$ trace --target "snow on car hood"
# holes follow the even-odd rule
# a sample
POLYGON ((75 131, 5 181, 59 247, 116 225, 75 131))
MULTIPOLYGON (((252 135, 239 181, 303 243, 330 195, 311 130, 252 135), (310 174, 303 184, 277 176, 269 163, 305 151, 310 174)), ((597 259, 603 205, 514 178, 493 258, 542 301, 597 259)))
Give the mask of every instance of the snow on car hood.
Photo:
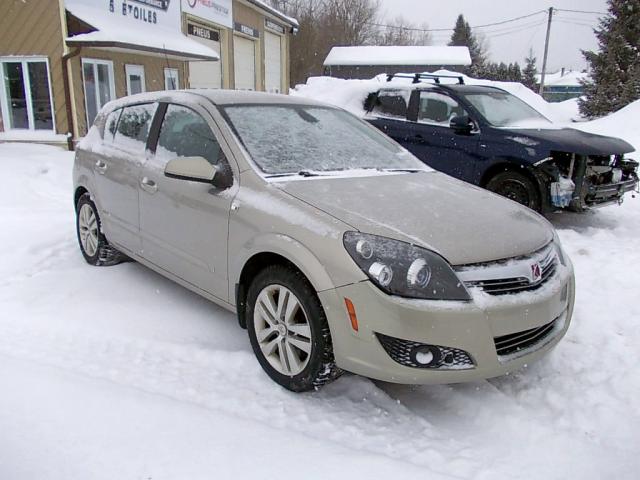
POLYGON ((291 195, 329 214, 362 232, 380 235, 424 246, 436 251, 454 265, 492 261, 528 254, 542 247, 552 240, 552 230, 547 221, 531 210, 484 190, 436 172, 422 172, 410 174, 373 176, 353 178, 314 178, 303 181, 282 182, 280 188, 291 195))

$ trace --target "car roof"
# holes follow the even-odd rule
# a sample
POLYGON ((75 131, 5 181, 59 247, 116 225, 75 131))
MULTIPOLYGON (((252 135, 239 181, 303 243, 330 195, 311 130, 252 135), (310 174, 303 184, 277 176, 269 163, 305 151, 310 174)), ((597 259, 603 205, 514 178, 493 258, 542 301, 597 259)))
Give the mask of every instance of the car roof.
POLYGON ((329 105, 313 100, 307 98, 288 95, 249 91, 212 89, 187 89, 179 90, 148 92, 128 96, 109 102, 109 109, 113 109, 120 108, 125 106, 150 102, 166 102, 191 100, 192 101, 198 98, 206 98, 212 103, 219 106, 238 104, 275 104, 325 106, 329 105))

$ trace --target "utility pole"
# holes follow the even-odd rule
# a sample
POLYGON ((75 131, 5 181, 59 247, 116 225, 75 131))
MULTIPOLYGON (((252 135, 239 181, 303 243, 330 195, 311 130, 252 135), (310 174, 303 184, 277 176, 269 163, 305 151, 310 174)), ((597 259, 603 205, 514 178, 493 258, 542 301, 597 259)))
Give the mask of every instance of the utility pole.
POLYGON ((542 69, 541 74, 541 78, 539 90, 539 94, 542 95, 544 90, 546 71, 547 62, 549 45, 551 28, 553 12, 554 8, 550 6, 548 16, 548 21, 546 37, 542 69))

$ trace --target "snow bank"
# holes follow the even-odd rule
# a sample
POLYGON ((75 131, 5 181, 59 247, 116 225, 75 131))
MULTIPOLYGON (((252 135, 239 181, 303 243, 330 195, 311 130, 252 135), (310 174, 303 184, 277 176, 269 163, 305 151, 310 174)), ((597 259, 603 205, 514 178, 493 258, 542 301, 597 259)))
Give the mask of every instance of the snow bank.
MULTIPOLYGON (((640 99, 623 108, 607 116, 588 122, 578 124, 574 127, 588 132, 617 137, 622 139, 633 145, 637 152, 640 152, 640 99)), ((640 160, 637 154, 632 154, 631 157, 640 160)))

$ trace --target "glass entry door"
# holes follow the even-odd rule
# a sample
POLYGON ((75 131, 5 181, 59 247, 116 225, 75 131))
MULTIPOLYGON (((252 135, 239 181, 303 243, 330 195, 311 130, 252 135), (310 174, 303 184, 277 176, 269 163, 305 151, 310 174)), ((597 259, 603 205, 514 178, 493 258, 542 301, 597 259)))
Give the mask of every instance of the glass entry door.
POLYGON ((0 62, 3 80, 1 100, 2 100, 3 121, 6 129, 54 130, 54 124, 49 77, 48 65, 46 60, 36 60, 28 59, 22 60, 13 59, 0 62))

